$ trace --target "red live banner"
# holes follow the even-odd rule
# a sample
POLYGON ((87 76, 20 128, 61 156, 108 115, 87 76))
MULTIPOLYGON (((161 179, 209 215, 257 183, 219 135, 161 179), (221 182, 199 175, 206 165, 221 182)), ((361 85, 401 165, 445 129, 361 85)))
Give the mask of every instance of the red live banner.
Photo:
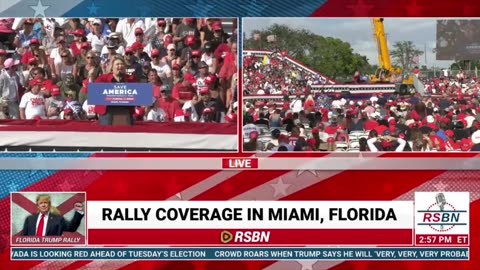
POLYGON ((258 159, 256 158, 223 158, 222 161, 222 169, 258 169, 258 159))

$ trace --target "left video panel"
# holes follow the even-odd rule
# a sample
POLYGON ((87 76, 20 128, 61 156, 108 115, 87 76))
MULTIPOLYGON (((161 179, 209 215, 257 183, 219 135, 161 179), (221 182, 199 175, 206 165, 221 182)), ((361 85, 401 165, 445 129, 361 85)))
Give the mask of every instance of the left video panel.
POLYGON ((0 109, 0 151, 234 151, 238 151, 237 104, 237 18, 0 18, 0 109))

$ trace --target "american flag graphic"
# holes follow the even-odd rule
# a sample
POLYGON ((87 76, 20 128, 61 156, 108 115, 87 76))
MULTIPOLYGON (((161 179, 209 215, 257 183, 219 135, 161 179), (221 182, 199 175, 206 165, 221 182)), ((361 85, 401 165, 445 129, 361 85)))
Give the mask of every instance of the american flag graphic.
MULTIPOLYGON (((247 200, 251 201, 264 200, 413 200, 415 191, 470 191, 470 208, 471 214, 470 235, 471 243, 470 252, 471 260, 463 262, 445 261, 440 262, 414 261, 376 262, 358 261, 189 261, 62 261, 35 261, 11 262, 8 241, 3 241, 0 263, 10 269, 201 269, 209 270, 218 269, 318 270, 323 269, 383 269, 395 266, 395 269, 476 269, 480 264, 479 248, 480 226, 480 175, 474 171, 304 171, 282 170, 260 171, 186 171, 57 171, 22 189, 22 191, 52 191, 85 190, 89 200, 247 200)), ((10 224, 8 215, 10 198, 6 197, 0 203, 1 222, 4 240, 10 224)), ((138 157, 146 154, 127 154, 123 157, 138 157)), ((329 154, 325 154, 322 158, 328 158, 329 154)))

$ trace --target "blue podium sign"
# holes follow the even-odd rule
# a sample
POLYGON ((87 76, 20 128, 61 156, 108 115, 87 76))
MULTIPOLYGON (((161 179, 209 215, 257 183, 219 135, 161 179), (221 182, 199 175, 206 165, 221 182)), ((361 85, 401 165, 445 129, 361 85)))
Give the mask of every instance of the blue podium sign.
POLYGON ((149 83, 88 83, 88 104, 97 105, 120 106, 148 106, 153 104, 153 85, 149 83))

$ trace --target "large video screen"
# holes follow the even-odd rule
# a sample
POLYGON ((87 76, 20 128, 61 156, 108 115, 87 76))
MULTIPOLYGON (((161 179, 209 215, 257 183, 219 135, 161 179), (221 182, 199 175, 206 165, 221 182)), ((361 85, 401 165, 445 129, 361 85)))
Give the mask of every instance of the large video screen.
POLYGON ((480 58, 480 20, 437 20, 437 31, 436 60, 472 60, 480 58))

